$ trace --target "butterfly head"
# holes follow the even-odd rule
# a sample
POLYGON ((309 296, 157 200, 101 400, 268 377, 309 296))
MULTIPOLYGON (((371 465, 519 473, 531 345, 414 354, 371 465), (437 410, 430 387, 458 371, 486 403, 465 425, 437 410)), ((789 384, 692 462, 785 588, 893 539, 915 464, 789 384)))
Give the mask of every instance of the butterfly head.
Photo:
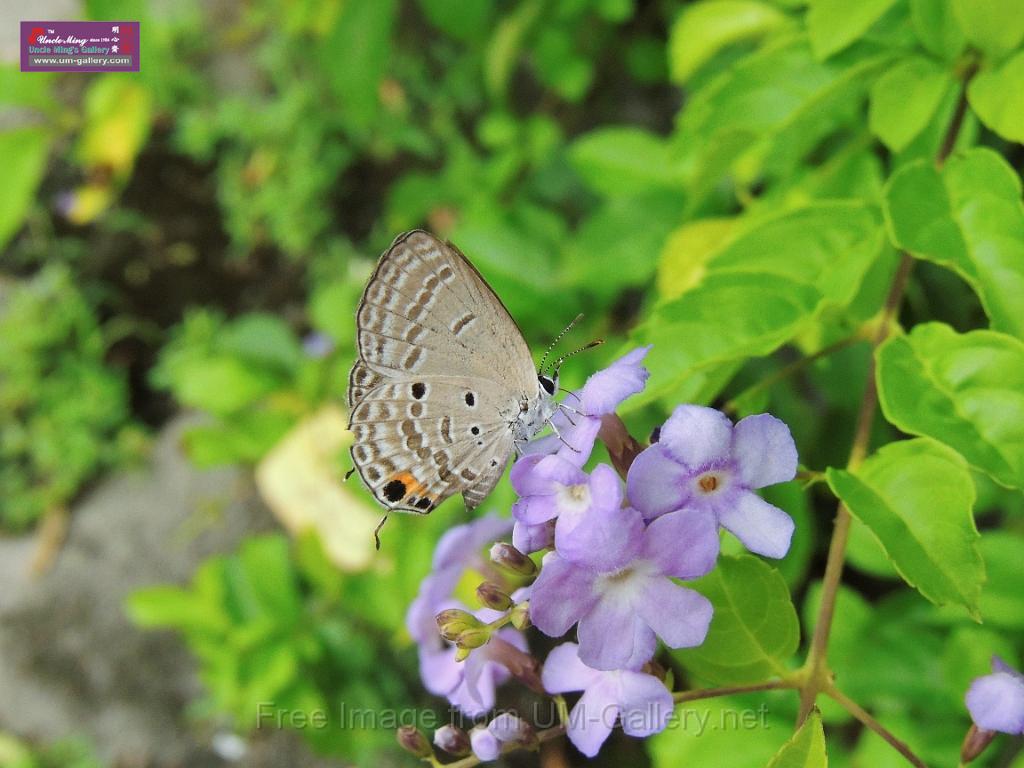
POLYGON ((558 387, 558 372, 555 370, 551 376, 542 372, 538 374, 538 381, 541 391, 549 397, 553 397, 558 387))

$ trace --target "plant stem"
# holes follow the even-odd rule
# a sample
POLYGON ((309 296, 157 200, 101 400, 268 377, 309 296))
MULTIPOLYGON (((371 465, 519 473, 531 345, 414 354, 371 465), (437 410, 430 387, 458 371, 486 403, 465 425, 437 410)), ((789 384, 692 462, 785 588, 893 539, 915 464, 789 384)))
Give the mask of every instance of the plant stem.
POLYGON ((731 399, 723 406, 722 410, 734 416, 741 401, 752 395, 769 388, 778 382, 797 372, 808 365, 856 343, 863 338, 858 334, 854 334, 837 341, 809 355, 804 356, 775 371, 744 390, 731 399))
MULTIPOLYGON (((851 521, 849 510, 841 501, 838 508, 823 579, 821 607, 812 638, 807 660, 803 668, 805 682, 802 688, 798 723, 803 723, 812 708, 818 694, 831 688, 831 673, 827 663, 827 649, 837 593, 842 575, 851 521)), ((881 320, 872 343, 873 354, 870 359, 854 437, 846 469, 852 471, 859 467, 868 453, 872 427, 878 404, 875 357, 874 352, 888 336, 891 326, 897 316, 913 265, 913 258, 908 252, 903 252, 883 307, 881 320)), ((967 111, 966 85, 976 69, 970 67, 965 73, 960 97, 945 136, 935 158, 936 164, 941 167, 954 148, 967 111)))
POLYGON ((831 685, 823 691, 838 703, 864 725, 882 738, 917 768, 927 768, 926 764, 918 757, 914 753, 907 744, 895 736, 883 726, 869 713, 858 704, 831 685))
POLYGON ((677 692, 673 694, 673 701, 678 704, 693 701, 731 695, 763 691, 784 689, 797 687, 797 683, 787 679, 782 679, 747 685, 677 692))

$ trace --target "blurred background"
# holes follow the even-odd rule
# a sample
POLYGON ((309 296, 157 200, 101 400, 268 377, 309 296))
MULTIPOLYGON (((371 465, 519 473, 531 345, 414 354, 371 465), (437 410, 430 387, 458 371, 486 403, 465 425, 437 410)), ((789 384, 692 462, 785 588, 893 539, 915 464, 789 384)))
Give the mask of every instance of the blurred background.
MULTIPOLYGON (((691 5, 678 0, 109 0, 20 3, 0 2, 0 669, 0 766, 411 765, 388 729, 254 727, 259 701, 338 716, 338 705, 444 712, 422 689, 403 619, 439 534, 466 516, 455 499, 425 519, 391 519, 375 554, 371 532, 380 513, 357 482, 340 483, 348 464, 343 392, 354 353, 354 306, 377 257, 404 230, 421 226, 455 242, 487 277, 538 351, 580 311, 587 317, 571 341, 606 338, 609 344, 566 365, 569 386, 651 333, 641 323, 659 303, 682 294, 700 280, 702 257, 729 237, 737 217, 767 216, 819 199, 877 203, 886 168, 935 153, 945 118, 893 151, 870 134, 865 101, 873 74, 861 49, 824 65, 803 48, 764 62, 760 90, 727 105, 705 97, 699 114, 686 109, 692 94, 734 68, 765 36, 800 33, 802 0, 727 1, 704 27, 679 21, 691 5), (17 62, 17 21, 35 19, 141 20, 141 72, 134 74, 21 74, 17 62), (731 119, 745 132, 719 131, 731 119)), ((964 728, 962 658, 996 648, 1015 661, 1015 643, 898 590, 895 574, 866 532, 854 530, 854 589, 840 595, 849 688, 937 754, 953 756, 964 728), (891 630, 872 634, 869 601, 887 616, 891 630), (871 653, 871 676, 856 678, 861 653, 871 653)), ((771 357, 752 348, 676 382, 629 416, 635 435, 644 436, 674 401, 724 402, 744 392, 739 413, 769 408, 787 420, 817 468, 844 460, 867 366, 867 346, 854 339, 798 379, 747 389, 798 357, 849 335, 878 308, 896 255, 878 238, 876 264, 855 296, 771 357)), ((792 703, 778 704, 776 729, 720 740, 614 741, 598 762, 604 765, 726 765, 763 763, 789 733, 792 703)), ((775 498, 799 523, 793 551, 779 566, 798 599, 814 594, 835 502, 790 485, 775 498)), ((979 478, 982 510, 1015 517, 1017 531, 986 539, 990 569, 1002 569, 996 628, 1020 633, 1020 500, 979 478)), ((957 277, 923 264, 909 299, 916 319, 937 318, 966 329, 985 323, 977 300, 957 277)), ((891 758, 841 712, 827 712, 834 765, 886 766, 891 758)), ((902 1, 872 27, 873 44, 917 45, 902 1)), ((507 514, 512 492, 504 481, 484 508, 507 514)), ((546 767, 578 764, 565 747, 544 759, 546 767)), ((696 339, 661 338, 669 352, 696 339)), ((956 99, 951 91, 937 108, 947 117, 956 99)))

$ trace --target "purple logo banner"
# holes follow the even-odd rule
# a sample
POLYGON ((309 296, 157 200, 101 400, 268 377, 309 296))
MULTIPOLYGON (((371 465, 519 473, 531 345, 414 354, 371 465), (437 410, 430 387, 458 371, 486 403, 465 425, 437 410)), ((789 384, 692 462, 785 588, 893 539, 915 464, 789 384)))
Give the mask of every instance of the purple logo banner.
POLYGON ((140 68, 140 50, 139 21, 21 21, 21 71, 60 72, 137 72, 140 68))

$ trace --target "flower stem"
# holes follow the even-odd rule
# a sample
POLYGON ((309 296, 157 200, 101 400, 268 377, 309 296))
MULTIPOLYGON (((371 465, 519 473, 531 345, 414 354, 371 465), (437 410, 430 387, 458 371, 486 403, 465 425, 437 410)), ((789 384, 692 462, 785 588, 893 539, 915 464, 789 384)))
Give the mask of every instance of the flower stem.
POLYGON ((865 726, 880 736, 913 765, 917 768, 927 768, 926 764, 918 757, 914 753, 907 744, 895 736, 877 721, 874 717, 858 704, 837 689, 833 685, 829 685, 824 692, 838 703, 865 726))
POLYGON ((678 704, 693 701, 731 695, 763 691, 784 689, 797 687, 797 683, 789 679, 780 679, 753 684, 709 689, 700 689, 673 693, 673 701, 678 704))
POLYGON ((814 362, 852 345, 857 342, 863 340, 863 335, 856 333, 839 340, 813 353, 804 356, 771 373, 745 389, 725 403, 722 410, 731 415, 735 415, 741 402, 751 396, 769 388, 814 362))
MULTIPOLYGON (((802 688, 798 723, 802 723, 813 707, 817 694, 830 690, 832 675, 827 663, 827 649, 838 589, 841 580, 851 522, 850 512, 841 501, 838 508, 823 579, 821 609, 815 626, 807 660, 802 671, 805 681, 802 688)), ((872 427, 878 404, 875 355, 871 354, 865 386, 847 466, 852 471, 859 467, 868 453, 872 427)), ((872 343, 873 352, 885 341, 898 314, 914 261, 909 253, 903 251, 883 307, 881 320, 872 343)), ((948 129, 935 159, 936 165, 941 166, 953 150, 967 111, 967 83, 974 73, 975 67, 969 67, 965 72, 960 96, 948 129)))

